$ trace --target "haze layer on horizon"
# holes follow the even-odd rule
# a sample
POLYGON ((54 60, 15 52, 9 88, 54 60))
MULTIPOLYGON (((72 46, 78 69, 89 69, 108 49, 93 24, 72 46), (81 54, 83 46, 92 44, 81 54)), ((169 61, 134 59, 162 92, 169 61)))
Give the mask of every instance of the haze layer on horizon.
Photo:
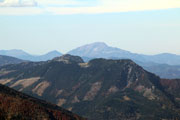
POLYGON ((122 0, 85 0, 87 1, 79 0, 8 0, 0 0, 0 49, 21 49, 33 54, 42 54, 53 50, 57 50, 63 53, 65 53, 72 49, 82 45, 97 42, 104 42, 111 46, 116 47, 136 53, 148 54, 169 53, 180 54, 180 47, 179 49, 180 41, 180 0, 130 0, 126 1, 122 0))

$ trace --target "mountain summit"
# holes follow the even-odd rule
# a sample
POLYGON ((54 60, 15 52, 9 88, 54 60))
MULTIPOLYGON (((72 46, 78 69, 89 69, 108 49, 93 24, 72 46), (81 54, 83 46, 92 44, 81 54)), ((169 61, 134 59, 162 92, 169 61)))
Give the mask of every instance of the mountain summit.
POLYGON ((108 58, 112 57, 117 56, 125 58, 126 56, 131 55, 131 53, 127 51, 123 50, 122 50, 118 48, 111 47, 102 42, 97 42, 95 43, 89 44, 82 46, 70 51, 69 53, 68 51, 68 54, 77 55, 83 57, 98 58, 108 58))
POLYGON ((54 58, 53 61, 62 61, 68 63, 84 63, 83 59, 82 58, 78 56, 74 56, 69 54, 65 54, 65 55, 58 57, 54 58))
POLYGON ((85 45, 72 50, 67 53, 69 54, 76 55, 80 56, 84 58, 90 58, 88 59, 97 58, 103 58, 120 59, 124 58, 127 59, 131 59, 135 61, 145 62, 150 62, 160 64, 178 65, 180 64, 179 62, 180 60, 180 55, 171 54, 163 53, 165 54, 150 55, 146 55, 134 53, 124 50, 114 47, 109 46, 102 42, 96 42, 94 43, 85 45))

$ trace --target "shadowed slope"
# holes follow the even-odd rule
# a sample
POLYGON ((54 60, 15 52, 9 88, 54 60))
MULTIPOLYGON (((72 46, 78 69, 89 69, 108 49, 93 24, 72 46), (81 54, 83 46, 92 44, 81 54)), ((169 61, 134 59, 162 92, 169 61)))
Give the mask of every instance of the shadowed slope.
POLYGON ((13 57, 12 57, 0 55, 0 66, 10 64, 17 64, 22 62, 24 61, 13 57))
POLYGON ((41 119, 48 120, 53 120, 51 119, 58 120, 62 120, 60 119, 67 120, 84 120, 84 119, 68 111, 56 106, 56 105, 51 104, 44 101, 40 100, 37 99, 21 93, 11 89, 5 86, 1 85, 0 86, 0 118, 1 120, 5 120, 5 119, 9 120, 13 119, 13 120, 17 119, 18 120, 23 119, 25 120, 30 119, 43 120, 41 119))
POLYGON ((160 83, 160 78, 157 76, 144 70, 144 69, 136 64, 132 61, 127 59, 123 60, 118 60, 96 59, 92 60, 85 64, 79 56, 72 56, 66 55, 59 58, 49 61, 45 62, 33 63, 25 63, 17 65, 11 65, 2 67, 0 70, 2 69, 6 71, 14 71, 4 75, 0 75, 0 82, 15 89, 56 104, 90 119, 97 120, 109 120, 130 119, 128 120, 137 119, 144 119, 148 120, 157 119, 180 119, 178 110, 178 106, 173 96, 168 93, 160 83))

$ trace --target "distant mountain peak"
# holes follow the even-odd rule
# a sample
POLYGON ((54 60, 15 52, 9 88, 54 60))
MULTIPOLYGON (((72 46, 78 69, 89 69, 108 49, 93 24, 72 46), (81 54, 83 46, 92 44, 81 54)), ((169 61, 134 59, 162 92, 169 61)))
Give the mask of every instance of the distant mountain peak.
POLYGON ((52 51, 51 51, 44 55, 46 55, 59 56, 63 55, 59 52, 60 51, 54 50, 52 51))
POLYGON ((104 42, 93 42, 95 43, 87 44, 88 45, 98 45, 105 46, 109 46, 104 42))
POLYGON ((178 55, 170 53, 163 53, 155 55, 156 56, 178 56, 178 55))
POLYGON ((64 54, 66 55, 63 55, 59 57, 54 58, 53 61, 62 61, 66 63, 84 63, 83 59, 82 58, 78 56, 74 56, 69 54, 64 54))
POLYGON ((24 51, 19 49, 12 49, 10 50, 0 50, 0 55, 3 55, 15 57, 20 56, 25 56, 29 54, 24 51))
POLYGON ((59 51, 55 50, 49 52, 46 54, 51 53, 61 53, 59 51))
POLYGON ((69 52, 68 53, 68 54, 77 55, 83 57, 98 58, 109 58, 114 56, 118 56, 126 58, 123 56, 130 56, 128 55, 132 53, 129 52, 124 50, 122 50, 118 48, 108 46, 106 43, 100 42, 96 42, 94 43, 88 44, 83 46, 77 47, 79 48, 74 49, 69 52))
MULTIPOLYGON (((95 43, 88 44, 84 46, 81 46, 83 47, 96 48, 101 48, 108 47, 108 45, 106 43, 102 42, 93 42, 95 43)), ((80 47, 80 48, 81 48, 82 47, 80 47)))
POLYGON ((54 58, 62 55, 63 54, 55 50, 47 53, 43 55, 33 55, 25 52, 25 51, 18 49, 13 49, 11 50, 0 50, 0 55, 11 56, 11 57, 15 57, 19 59, 31 61, 43 61, 50 60, 54 58))

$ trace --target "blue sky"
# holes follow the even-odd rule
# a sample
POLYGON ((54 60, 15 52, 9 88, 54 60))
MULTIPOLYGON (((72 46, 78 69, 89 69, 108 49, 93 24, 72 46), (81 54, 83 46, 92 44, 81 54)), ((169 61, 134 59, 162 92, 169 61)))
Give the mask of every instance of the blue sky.
MULTIPOLYGON (((82 45, 94 42, 104 42, 111 46, 117 47, 123 49, 133 52, 147 54, 154 54, 167 52, 171 53, 180 54, 180 5, 178 0, 165 0, 164 5, 161 0, 156 0, 157 5, 150 5, 155 1, 153 0, 148 4, 147 4, 141 0, 126 0, 129 2, 124 2, 125 0, 114 0, 114 2, 107 0, 86 0, 86 3, 82 0, 75 1, 75 0, 36 0, 18 3, 18 0, 7 0, 0 3, 0 49, 22 49, 33 54, 42 54, 52 50, 57 50, 64 53, 72 49, 82 45), (133 6, 134 2, 139 4, 133 6)), ((143 0, 148 3, 149 0, 143 0)))

